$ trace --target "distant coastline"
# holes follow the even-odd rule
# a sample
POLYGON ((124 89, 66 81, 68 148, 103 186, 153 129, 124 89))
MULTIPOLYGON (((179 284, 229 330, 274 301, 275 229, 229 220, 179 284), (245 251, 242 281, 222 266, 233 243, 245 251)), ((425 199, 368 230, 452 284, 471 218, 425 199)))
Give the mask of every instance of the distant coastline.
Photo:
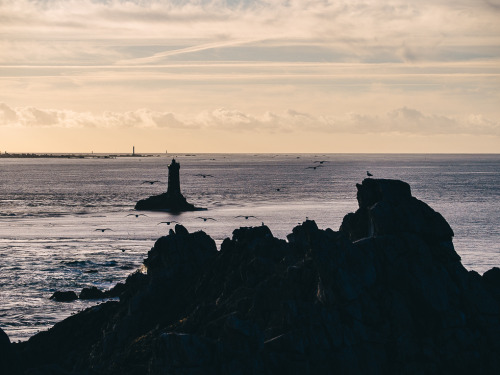
POLYGON ((98 159, 113 159, 121 157, 158 157, 161 155, 155 154, 57 154, 43 153, 39 154, 35 153, 9 153, 5 152, 0 154, 0 158, 48 158, 71 159, 91 159, 89 158, 98 159))

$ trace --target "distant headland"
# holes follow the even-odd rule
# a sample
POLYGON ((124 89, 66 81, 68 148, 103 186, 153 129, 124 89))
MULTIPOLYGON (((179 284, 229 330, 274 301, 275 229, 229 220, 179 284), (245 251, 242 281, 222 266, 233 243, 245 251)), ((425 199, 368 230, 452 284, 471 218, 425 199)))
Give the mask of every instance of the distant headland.
POLYGON ((162 155, 158 154, 132 154, 128 153, 118 154, 94 153, 10 153, 4 152, 0 154, 0 158, 45 158, 68 159, 113 159, 123 157, 158 157, 162 155))
POLYGON ((180 177, 179 175, 180 165, 174 158, 168 166, 168 185, 167 192, 159 195, 154 196, 138 201, 135 207, 136 210, 167 210, 175 212, 205 210, 202 208, 198 208, 187 202, 186 198, 181 194, 180 187, 180 177))

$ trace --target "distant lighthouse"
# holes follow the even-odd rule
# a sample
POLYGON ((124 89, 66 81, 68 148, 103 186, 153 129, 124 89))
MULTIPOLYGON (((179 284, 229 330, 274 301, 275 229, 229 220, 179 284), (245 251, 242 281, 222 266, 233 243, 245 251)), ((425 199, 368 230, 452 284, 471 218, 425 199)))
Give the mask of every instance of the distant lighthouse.
POLYGON ((133 146, 133 151, 132 156, 135 156, 135 146, 133 146))

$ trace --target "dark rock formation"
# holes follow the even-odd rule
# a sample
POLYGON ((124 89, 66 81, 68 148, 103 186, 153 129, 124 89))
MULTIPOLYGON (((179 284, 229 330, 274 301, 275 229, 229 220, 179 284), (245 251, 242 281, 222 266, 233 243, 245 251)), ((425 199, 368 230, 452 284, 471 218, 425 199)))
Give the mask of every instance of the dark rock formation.
POLYGON ((74 291, 55 291, 50 298, 58 302, 69 302, 78 299, 78 297, 74 291))
POLYGON ((82 300, 95 299, 102 299, 106 297, 105 293, 97 288, 98 287, 92 286, 94 287, 87 288, 83 288, 78 298, 82 300))
POLYGON ((138 201, 135 207, 136 210, 167 210, 175 212, 202 210, 187 202, 186 198, 181 194, 180 187, 180 179, 179 174, 180 164, 175 161, 175 159, 172 159, 172 163, 168 167, 169 171, 168 180, 168 188, 166 193, 154 196, 138 201))
POLYGON ((17 355, 14 350, 12 345, 6 333, 0 328, 0 374, 4 374, 15 375, 20 373, 20 370, 17 355))
POLYGON ((120 293, 120 301, 102 303, 60 322, 48 331, 35 335, 29 341, 13 345, 23 359, 23 369, 27 371, 59 366, 70 373, 117 374, 438 374, 500 374, 500 316, 499 269, 493 269, 482 276, 463 267, 451 241, 453 233, 444 219, 424 203, 412 197, 408 185, 399 181, 370 179, 358 186, 359 209, 345 218, 340 231, 320 230, 312 220, 294 228, 287 241, 275 238, 267 226, 236 229, 231 239, 225 239, 218 253, 213 240, 203 232, 189 233, 180 224, 168 236, 158 239, 144 262, 148 269, 147 274, 135 273, 128 278, 120 293))

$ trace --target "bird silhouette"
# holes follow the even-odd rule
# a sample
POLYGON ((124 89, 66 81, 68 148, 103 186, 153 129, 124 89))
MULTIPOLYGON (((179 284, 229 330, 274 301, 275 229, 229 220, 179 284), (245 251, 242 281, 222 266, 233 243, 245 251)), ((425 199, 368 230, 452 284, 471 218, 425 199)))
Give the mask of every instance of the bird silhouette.
POLYGON ((368 171, 366 172, 368 177, 372 177, 374 175, 372 174, 368 171))
POLYGON ((146 180, 141 183, 143 184, 148 183, 152 185, 156 183, 161 182, 161 181, 156 180, 152 181, 146 180))
POLYGON ((105 232, 107 230, 113 231, 112 229, 108 228, 97 228, 99 229, 95 229, 94 231, 98 231, 105 232))
POLYGON ((323 167, 323 165, 319 164, 321 165, 307 167, 304 169, 313 169, 315 170, 320 167, 323 167))
POLYGON ((239 216, 235 216, 235 218, 243 217, 243 218, 247 219, 251 217, 254 218, 259 219, 255 216, 251 215, 237 215, 239 216))
POLYGON ((196 174, 196 176, 199 176, 204 178, 209 177, 214 177, 213 175, 207 174, 196 174))
POLYGON ((157 224, 158 225, 163 223, 167 223, 165 224, 170 225, 172 223, 178 223, 177 221, 173 220, 169 221, 163 221, 157 224))
POLYGON ((209 217, 196 217, 200 219, 201 219, 206 222, 208 220, 218 221, 216 219, 209 217))
POLYGON ((149 216, 145 214, 135 214, 131 213, 131 214, 126 215, 126 217, 131 216, 135 216, 137 218, 140 216, 147 216, 145 217, 149 216))
POLYGON ((322 164, 329 161, 326 160, 323 160, 321 161, 313 161, 316 163, 322 164))

